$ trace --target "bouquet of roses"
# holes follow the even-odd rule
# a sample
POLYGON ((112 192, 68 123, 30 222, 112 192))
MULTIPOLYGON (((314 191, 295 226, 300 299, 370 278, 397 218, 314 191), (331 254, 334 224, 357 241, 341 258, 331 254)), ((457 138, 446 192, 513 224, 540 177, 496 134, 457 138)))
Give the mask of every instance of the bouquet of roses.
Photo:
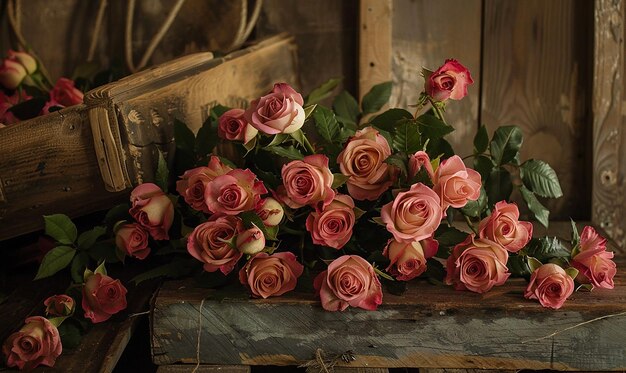
POLYGON ((401 294, 407 281, 420 277, 480 294, 503 284, 512 274, 530 279, 524 297, 537 300, 545 307, 558 309, 577 288, 612 288, 616 270, 612 252, 606 251, 606 241, 590 226, 579 235, 574 224, 570 243, 555 238, 532 238, 533 225, 521 219, 517 204, 508 202, 514 189, 518 189, 534 218, 547 227, 549 212, 536 197, 558 198, 562 193, 555 171, 546 163, 532 158, 521 163, 519 155, 523 133, 515 126, 499 127, 490 138, 484 125, 476 133, 473 153, 459 158, 444 137, 454 130, 444 119, 447 102, 463 99, 472 80, 469 71, 455 60, 448 60, 436 71, 423 70, 425 85, 413 113, 395 107, 376 115, 390 99, 391 83, 376 84, 360 103, 345 91, 334 97, 331 110, 319 103, 330 96, 339 81, 331 80, 304 98, 286 83, 277 83, 268 94, 250 102, 248 109, 213 108, 196 136, 181 122, 175 123, 176 155, 160 155, 155 182, 139 185, 131 192, 130 205, 119 205, 108 212, 104 225, 79 234, 72 222, 63 215, 46 216, 46 233, 59 243, 43 260, 36 278, 45 278, 68 266, 79 293, 71 297, 56 297, 46 302, 54 305, 52 322, 28 319, 25 327, 8 339, 3 348, 10 365, 25 366, 33 362, 50 365, 61 351, 55 326, 69 316, 87 318, 100 323, 126 307, 126 287, 107 275, 104 263, 124 261, 126 257, 153 262, 153 268, 133 279, 137 282, 160 276, 174 277, 193 275, 201 286, 226 289, 243 295, 242 284, 252 297, 269 298, 295 290, 316 292, 325 311, 342 311, 351 306, 374 311, 383 301, 382 284, 391 292, 401 294), (24 351, 25 339, 45 337, 41 351, 24 351), (74 298, 81 298, 82 310, 73 311, 74 298), (93 272, 88 269, 94 261, 99 267, 93 272), (472 169, 463 161, 471 159, 472 169))

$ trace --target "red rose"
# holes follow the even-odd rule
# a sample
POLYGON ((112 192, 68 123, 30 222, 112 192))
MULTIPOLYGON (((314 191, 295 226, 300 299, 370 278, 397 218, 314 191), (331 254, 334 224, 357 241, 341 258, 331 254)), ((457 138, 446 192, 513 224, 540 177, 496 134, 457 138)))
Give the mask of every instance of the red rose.
POLYGON ((469 70, 454 59, 449 59, 445 61, 444 65, 428 76, 426 77, 425 88, 427 94, 437 101, 444 101, 448 99, 459 100, 467 95, 467 86, 473 83, 469 70))
POLYGON ((50 92, 50 103, 54 106, 58 106, 67 107, 80 104, 83 102, 83 93, 75 87, 75 83, 71 80, 66 78, 60 78, 50 92))
POLYGON ((148 246, 148 233, 140 224, 134 223, 122 225, 116 232, 116 244, 119 249, 127 255, 143 260, 149 255, 151 250, 148 246))
POLYGON ((40 365, 44 365, 50 367, 54 366, 56 360, 62 351, 62 346, 60 336, 58 330, 50 321, 43 317, 37 316, 26 318, 25 324, 19 331, 14 333, 9 336, 2 346, 2 350, 7 359, 6 363, 8 367, 16 367, 21 370, 31 370, 40 365))
POLYGON ((548 263, 543 265, 535 270, 532 274, 528 285, 524 294, 525 298, 530 299, 537 299, 543 307, 557 309, 561 307, 565 301, 574 291, 574 280, 568 275, 564 269, 557 265, 552 263, 548 263))
POLYGON ((519 221, 519 211, 516 203, 508 203, 505 201, 499 201, 495 206, 490 216, 481 221, 479 227, 479 236, 497 242, 510 252, 517 252, 523 248, 532 239, 533 225, 529 222, 519 221))
POLYGON ((304 102, 301 95, 286 83, 277 83, 271 92, 260 98, 251 102, 249 107, 245 112, 244 116, 248 123, 258 130, 266 134, 271 135, 282 133, 288 134, 296 131, 301 128, 304 123, 305 117, 303 106, 304 102))
POLYGON ((352 237, 353 227, 356 220, 356 216, 354 211, 355 205, 351 197, 347 195, 336 195, 333 201, 327 206, 317 208, 314 212, 310 213, 306 221, 306 229, 311 233, 311 237, 314 244, 323 245, 337 249, 341 249, 352 237))
POLYGON ((260 200, 262 195, 268 193, 262 181, 258 180, 255 174, 248 169, 244 170, 240 169, 234 169, 226 174, 217 177, 206 186, 205 193, 205 201, 210 212, 218 214, 236 215, 242 212, 247 211, 254 210, 260 200))
POLYGON ((209 182, 220 176, 232 171, 232 168, 223 164, 218 156, 211 156, 208 166, 203 166, 185 171, 180 180, 176 181, 176 190, 184 199, 189 206, 196 210, 208 213, 210 212, 205 200, 205 191, 209 182))
POLYGON ((225 216, 213 215, 208 221, 197 226, 190 235, 187 242, 187 251, 196 259, 204 263, 204 270, 208 272, 214 272, 219 270, 225 275, 231 272, 237 262, 241 258, 242 253, 229 245, 227 242, 232 240, 239 232, 243 231, 243 225, 240 219, 234 216, 225 216))
POLYGON ((99 323, 108 320, 112 315, 117 313, 127 307, 127 302, 126 298, 127 290, 121 283, 121 282, 101 273, 94 273, 86 276, 82 294, 83 294, 82 305, 86 318, 89 318, 94 323, 99 323))
POLYGON ((136 187, 131 193, 130 198, 132 206, 129 212, 132 217, 147 230, 154 239, 159 240, 165 240, 169 239, 169 230, 173 222, 174 216, 174 207, 172 202, 166 194, 156 185, 152 183, 145 183, 136 187))
POLYGON ((265 252, 254 255, 240 271, 239 276, 240 282, 248 288, 254 297, 267 298, 273 296, 279 296, 294 289, 296 286, 298 277, 303 273, 304 266, 297 262, 295 255, 290 252, 282 252, 269 255, 265 252))
POLYGON ((258 134, 258 130, 249 124, 244 117, 244 109, 230 109, 219 117, 218 136, 223 139, 234 141, 240 141, 247 144, 250 141, 258 134))
POLYGON ((48 298, 43 302, 46 307, 46 315, 57 317, 68 316, 72 315, 74 311, 75 307, 75 303, 73 298, 67 295, 63 294, 64 295, 55 295, 48 298))

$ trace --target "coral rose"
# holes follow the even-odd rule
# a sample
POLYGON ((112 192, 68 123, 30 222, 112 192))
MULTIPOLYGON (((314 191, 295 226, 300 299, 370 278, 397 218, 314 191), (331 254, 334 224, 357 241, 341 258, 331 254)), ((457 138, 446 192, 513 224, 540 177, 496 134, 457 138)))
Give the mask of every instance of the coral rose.
POLYGON ((82 307, 85 313, 85 317, 90 319, 93 323, 99 323, 108 320, 112 315, 117 313, 127 307, 127 302, 126 298, 127 290, 121 283, 121 281, 100 273, 90 273, 85 279, 83 290, 82 307))
POLYGON ((579 246, 573 249, 573 254, 572 266, 579 270, 581 282, 590 283, 595 287, 609 289, 614 289, 614 277, 617 271, 615 262, 613 261, 614 253, 606 251, 606 239, 599 235, 597 231, 591 226, 586 226, 581 233, 579 246))
POLYGON ((390 263, 386 270, 398 280, 407 281, 414 279, 426 271, 426 260, 435 255, 438 250, 438 241, 431 238, 427 238, 423 240, 411 242, 401 242, 390 239, 382 254, 389 259, 390 263))
POLYGON ((314 281, 314 286, 320 298, 323 308, 328 311, 343 311, 349 306, 356 307, 368 310, 376 310, 378 305, 382 304, 382 287, 371 264, 361 257, 357 255, 344 255, 334 260, 328 267, 328 269, 319 274, 314 281))
POLYGON ((244 117, 244 109, 231 109, 221 115, 218 122, 218 136, 223 139, 233 141, 240 141, 247 144, 250 141, 258 134, 258 130, 249 124, 244 117))
POLYGON ((206 186, 205 193, 205 201, 210 212, 218 214, 236 215, 242 212, 247 211, 254 210, 261 198, 267 191, 262 181, 258 180, 256 175, 249 170, 235 169, 226 174, 217 177, 206 186))
POLYGON ((73 314, 75 307, 75 302, 73 298, 67 295, 64 294, 60 295, 55 295, 47 298, 44 302, 44 306, 46 306, 46 315, 57 317, 69 316, 73 314))
POLYGON ((440 196, 442 208, 445 214, 446 209, 450 206, 454 208, 461 208, 465 206, 469 200, 476 200, 480 197, 481 179, 480 174, 474 170, 467 168, 460 157, 455 155, 441 162, 435 174, 433 190, 440 196))
POLYGON ((283 165, 281 172, 283 185, 280 189, 284 189, 284 193, 279 190, 279 195, 286 194, 287 198, 283 198, 283 202, 293 208, 299 208, 306 205, 314 205, 321 201, 324 206, 329 204, 333 199, 335 195, 332 185, 334 178, 332 173, 329 168, 329 160, 327 156, 319 154, 306 156, 303 160, 295 160, 283 165))
POLYGON ((294 254, 290 252, 282 252, 269 255, 263 252, 253 256, 239 272, 239 281, 248 288, 253 297, 266 298, 273 296, 279 296, 294 289, 296 286, 298 277, 300 277, 304 268, 302 264, 298 263, 294 254))
POLYGON ((285 83, 277 83, 271 92, 264 96, 251 102, 249 107, 245 112, 244 116, 248 123, 258 130, 266 134, 271 135, 282 133, 288 134, 296 131, 301 128, 304 123, 305 117, 303 106, 304 102, 301 95, 295 91, 292 87, 285 83))
POLYGON ((143 260, 149 255, 151 250, 148 246, 148 233, 140 224, 134 223, 125 224, 118 228, 115 239, 116 245, 119 249, 127 255, 139 259, 143 260))
POLYGON ((386 139, 376 130, 372 127, 367 127, 359 131, 348 141, 343 150, 338 156, 337 160, 342 174, 349 177, 347 181, 347 185, 350 196, 357 200, 375 200, 387 190, 397 178, 398 170, 394 167, 384 162, 391 154, 391 149, 386 139))
POLYGON ((6 363, 8 367, 16 367, 21 370, 31 370, 40 365, 44 365, 50 367, 54 366, 56 360, 62 351, 62 346, 60 336, 58 330, 50 321, 43 317, 39 316, 26 318, 25 324, 19 331, 14 333, 9 336, 2 346, 2 350, 7 359, 6 363))
POLYGON ((145 183, 136 187, 131 193, 130 198, 132 206, 129 212, 132 217, 147 230, 154 239, 159 240, 165 240, 169 239, 169 230, 173 222, 174 216, 174 207, 172 202, 166 194, 162 191, 160 187, 152 183, 145 183))
POLYGON ((203 166, 185 171, 180 180, 176 181, 176 190, 184 199, 187 204, 194 209, 202 212, 209 213, 209 210, 205 200, 205 190, 209 182, 213 180, 218 176, 224 175, 232 170, 232 168, 223 164, 218 156, 211 156, 208 166, 203 166))
POLYGON ((506 281, 510 275, 506 266, 508 259, 508 252, 502 246, 497 243, 484 238, 477 238, 471 234, 465 241, 455 246, 451 254, 447 259, 446 268, 447 274, 445 280, 446 284, 451 285, 455 285, 455 290, 462 290, 466 289, 478 293, 484 293, 490 290, 494 286, 502 285, 506 281))
POLYGON ((241 221, 238 217, 232 216, 223 216, 213 215, 208 221, 197 226, 189 236, 187 242, 187 251, 196 259, 204 263, 203 269, 208 272, 214 272, 219 270, 226 275, 232 271, 237 262, 243 254, 228 244, 240 232, 244 229, 241 221))
POLYGON ((318 208, 307 217, 306 224, 306 228, 311 234, 312 240, 314 244, 323 245, 337 249, 341 249, 351 238, 356 218, 354 210, 355 206, 354 202, 350 196, 346 195, 336 195, 334 200, 328 206, 318 208))
POLYGON ((561 307, 569 296, 574 292, 574 280, 568 275, 564 269, 554 263, 543 264, 543 265, 535 270, 532 274, 528 285, 524 294, 525 298, 530 299, 537 299, 543 307, 557 309, 561 307))
POLYGON ((533 227, 530 222, 523 221, 519 221, 519 211, 516 203, 508 203, 505 201, 499 201, 495 206, 490 216, 482 220, 479 225, 479 236, 497 242, 509 251, 515 253, 525 247, 532 237, 533 227))
POLYGON ((431 189, 420 183, 413 184, 409 191, 399 193, 394 200, 383 206, 381 212, 381 217, 386 226, 387 230, 391 233, 397 241, 406 242, 419 241, 431 237, 440 224, 443 214, 441 209, 439 196, 431 189))
POLYGON ((469 70, 457 61, 453 59, 447 59, 444 64, 426 78, 425 85, 425 90, 427 94, 437 101, 444 101, 448 99, 459 100, 467 95, 467 86, 473 83, 469 70))

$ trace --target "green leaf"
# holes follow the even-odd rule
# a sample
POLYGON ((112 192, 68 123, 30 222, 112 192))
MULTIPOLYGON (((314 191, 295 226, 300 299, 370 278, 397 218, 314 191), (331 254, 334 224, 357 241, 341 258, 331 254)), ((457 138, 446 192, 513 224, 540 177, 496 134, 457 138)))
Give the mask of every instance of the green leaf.
POLYGON ((468 237, 468 233, 455 228, 451 226, 447 226, 443 224, 435 231, 435 238, 441 246, 448 247, 452 247, 464 241, 468 237))
POLYGON ((310 94, 306 97, 305 101, 305 105, 309 105, 316 104, 323 100, 331 96, 333 90, 338 86, 342 79, 336 78, 332 78, 310 92, 310 94))
POLYGON ((194 148, 197 155, 201 157, 205 156, 211 153, 219 141, 218 133, 217 128, 217 122, 211 118, 207 118, 199 130, 195 139, 195 146, 194 148))
POLYGON ((130 207, 127 203, 123 203, 115 206, 109 210, 106 214, 105 218, 105 222, 107 226, 111 228, 119 221, 132 219, 132 218, 129 212, 130 207))
POLYGON ((277 146, 270 146, 263 148, 265 150, 269 152, 277 155, 283 157, 294 160, 302 160, 304 157, 300 151, 291 145, 287 147, 277 146))
POLYGON ((223 114, 231 109, 230 107, 227 107, 219 104, 210 109, 210 116, 216 120, 220 118, 223 114))
POLYGON ((473 166, 476 171, 481 175, 481 179, 483 183, 487 180, 493 169, 494 165, 492 161, 489 157, 483 155, 479 155, 474 158, 474 162, 473 166))
POLYGON ((556 258, 568 258, 570 255, 570 251, 564 247, 558 238, 554 237, 544 237, 540 238, 533 238, 526 247, 526 251, 528 255, 533 257, 542 262, 547 262, 551 259, 556 258))
POLYGON ((558 198, 563 195, 559 181, 555 171, 545 162, 538 160, 530 159, 522 164, 520 168, 520 175, 524 183, 527 187, 538 195, 543 197, 558 198))
POLYGON ((392 108, 378 115, 370 120, 370 124, 380 129, 393 133, 396 128, 396 124, 400 121, 404 119, 414 119, 411 113, 403 109, 396 108, 392 108))
POLYGON ((68 245, 73 244, 77 237, 77 228, 68 216, 61 214, 50 215, 44 216, 45 229, 45 233, 60 243, 68 245))
POLYGON ((332 189, 336 189, 346 183, 349 178, 349 176, 344 175, 340 173, 335 173, 334 172, 333 177, 332 189))
POLYGON ((401 174, 406 177, 408 174, 408 170, 407 163, 408 159, 405 154, 399 153, 395 153, 385 159, 385 163, 392 165, 396 167, 400 170, 401 174))
POLYGON ((289 135, 280 133, 281 134, 276 134, 272 139, 272 141, 266 146, 274 146, 279 145, 286 141, 289 137, 289 135))
POLYGON ((572 229, 572 236, 571 241, 572 247, 575 247, 580 241, 580 235, 577 228, 576 224, 574 220, 570 218, 571 225, 572 229))
POLYGON ((362 107, 363 114, 373 113, 378 111, 388 102, 391 95, 392 87, 392 81, 382 83, 378 84, 372 87, 370 91, 363 97, 361 105, 362 107))
POLYGON ((334 144, 338 139, 340 128, 339 124, 336 119, 334 113, 329 109, 322 106, 318 106, 318 108, 314 111, 313 116, 315 124, 317 131, 324 140, 330 144, 334 144))
POLYGON ((58 328, 59 336, 60 336, 63 349, 71 349, 75 348, 79 346, 82 338, 81 333, 79 327, 74 324, 75 323, 66 322, 61 324, 58 328))
POLYGON ((439 157, 448 158, 455 155, 454 151, 450 143, 443 138, 437 139, 430 139, 430 141, 427 141, 426 151, 429 155, 431 159, 439 157))
POLYGON ((565 271, 572 279, 576 279, 579 273, 579 270, 573 267, 568 267, 570 268, 565 269, 565 271))
POLYGON ((492 170, 484 186, 486 190, 489 204, 491 207, 500 201, 508 201, 513 190, 510 172, 503 168, 498 168, 493 170, 492 170))
POLYGON ((195 137, 192 131, 188 128, 186 124, 176 118, 174 121, 174 138, 177 148, 193 153, 195 148, 195 137))
POLYGON ((70 265, 71 262, 76 252, 74 248, 67 246, 57 246, 45 255, 40 265, 36 276, 34 280, 45 278, 51 276, 70 265))
POLYGON ((290 136, 294 139, 304 148, 305 148, 305 135, 301 129, 298 130, 290 134, 290 136))
POLYGON ((317 104, 314 105, 306 106, 302 109, 304 109, 305 117, 305 121, 308 119, 315 110, 317 106, 317 104))
POLYGON ((484 187, 481 187, 480 194, 479 198, 475 201, 468 201, 464 207, 461 210, 464 215, 471 217, 480 217, 483 212, 487 206, 487 195, 484 187))
POLYGON ((542 224, 543 226, 547 228, 549 224, 549 210, 542 205, 538 200, 533 192, 528 189, 524 186, 521 186, 520 189, 521 194, 529 209, 533 214, 536 220, 542 224))
POLYGON ((255 173, 264 184, 271 189, 276 189, 280 184, 281 186, 281 182, 278 177, 275 173, 266 171, 256 167, 255 169, 255 173))
POLYGON ((88 231, 82 233, 78 238, 78 247, 82 249, 89 249, 96 241, 100 237, 106 233, 106 226, 97 226, 92 229, 88 231))
POLYGON ((105 265, 106 261, 103 260, 94 271, 94 273, 104 275, 106 276, 107 275, 107 271, 105 265))
POLYGON ((507 263, 507 267, 512 274, 516 276, 524 277, 528 277, 532 274, 525 256, 517 255, 510 255, 507 263))
POLYGON ((448 125, 439 119, 432 115, 428 114, 423 114, 416 119, 418 124, 418 128, 422 136, 431 140, 436 139, 442 138, 446 135, 454 131, 454 127, 448 125))
POLYGON ((403 120, 398 124, 395 135, 393 136, 392 145, 395 150, 406 153, 411 154, 421 149, 420 136, 417 126, 415 122, 411 120, 403 120))
POLYGON ((486 151, 489 144, 489 139, 486 127, 483 125, 481 125, 478 130, 475 136, 473 141, 474 149, 474 154, 481 154, 486 151))
POLYGON ((266 239, 269 239, 275 235, 270 234, 270 233, 260 217, 253 211, 247 211, 239 214, 239 216, 242 220, 244 226, 248 229, 253 227, 253 225, 259 228, 262 232, 266 239))
POLYGON ((543 265, 543 263, 537 259, 531 256, 528 256, 526 257, 527 263, 531 273, 535 272, 535 271, 543 265))
POLYGON ((490 146, 490 151, 492 158, 496 165, 501 165, 509 163, 517 157, 523 141, 522 131, 516 126, 504 126, 498 128, 494 133, 490 146))
POLYGON ((89 255, 83 252, 81 252, 75 255, 71 263, 70 270, 71 275, 73 282, 79 284, 83 283, 83 274, 89 263, 89 255))
POLYGON ((360 112, 358 104, 355 98, 346 91, 342 91, 339 95, 336 96, 333 102, 333 108, 337 116, 343 120, 349 123, 356 124, 360 115, 360 112))
POLYGON ((154 268, 138 275, 131 279, 136 285, 148 280, 158 278, 160 277, 177 278, 187 275, 192 271, 194 263, 188 259, 178 259, 171 262, 154 268))
POLYGON ((161 188, 166 194, 168 190, 169 176, 169 172, 168 168, 167 163, 162 152, 159 149, 158 154, 158 160, 157 167, 155 175, 155 184, 161 188))
POLYGON ((442 263, 436 259, 430 258, 427 261, 427 265, 426 269, 425 274, 429 282, 430 282, 436 285, 442 285, 446 275, 446 272, 442 263))

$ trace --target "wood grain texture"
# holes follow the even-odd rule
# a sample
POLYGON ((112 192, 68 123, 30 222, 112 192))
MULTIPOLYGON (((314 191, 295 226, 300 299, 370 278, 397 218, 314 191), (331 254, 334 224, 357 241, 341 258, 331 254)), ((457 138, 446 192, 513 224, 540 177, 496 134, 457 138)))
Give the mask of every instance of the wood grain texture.
POLYGON ((621 129, 623 125, 624 71, 626 67, 624 63, 624 1, 616 1, 596 0, 595 5, 594 74, 593 108, 593 162, 592 219, 606 230, 616 240, 622 245, 626 244, 626 223, 624 219, 624 176, 626 172, 626 156, 623 151, 626 143, 626 132, 621 129))
POLYGON ((250 373, 251 370, 249 366, 235 365, 213 365, 215 366, 207 365, 200 365, 196 370, 196 365, 188 364, 183 365, 167 365, 158 367, 157 373, 190 373, 194 372, 201 373, 250 373))
POLYGON ((360 99, 376 84, 391 80, 392 76, 392 69, 391 65, 392 53, 392 0, 360 0, 359 7, 359 14, 360 18, 359 27, 359 85, 358 90, 360 99))
MULTIPOLYGON (((551 213, 550 219, 589 219, 591 169, 589 164, 591 144, 590 140, 591 116, 590 98, 591 90, 591 72, 590 57, 592 53, 592 22, 593 3, 588 1, 557 0, 553 1, 531 0, 527 1, 485 0, 484 22, 481 119, 491 132, 499 125, 515 124, 521 127, 525 138, 521 156, 522 160, 537 158, 548 162, 557 171, 564 194, 561 199, 546 201, 551 213)), ((613 54, 607 54, 607 59, 613 60, 613 54)))
POLYGON ((422 66, 433 70, 444 64, 445 59, 452 58, 456 59, 466 66, 471 72, 474 82, 469 88, 468 94, 463 100, 451 102, 446 107, 446 121, 457 130, 447 137, 458 155, 463 157, 472 153, 473 148, 472 141, 478 127, 481 74, 480 70, 481 50, 481 0, 460 1, 454 0, 435 1, 421 0, 394 0, 392 20, 392 65, 394 85, 390 102, 390 107, 400 107, 413 111, 409 106, 417 102, 419 94, 423 91, 424 81, 421 75, 422 66))

